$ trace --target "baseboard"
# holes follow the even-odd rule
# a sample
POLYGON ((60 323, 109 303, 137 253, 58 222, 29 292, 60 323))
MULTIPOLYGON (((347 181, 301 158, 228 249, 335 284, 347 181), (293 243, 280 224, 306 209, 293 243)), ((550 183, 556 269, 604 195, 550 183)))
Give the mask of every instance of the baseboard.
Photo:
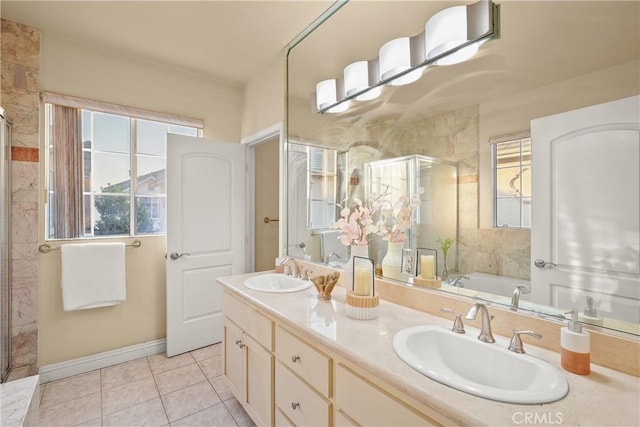
POLYGON ((166 339, 160 339, 113 350, 67 361, 41 367, 39 368, 40 383, 45 383, 92 371, 144 357, 164 352, 166 349, 166 339))

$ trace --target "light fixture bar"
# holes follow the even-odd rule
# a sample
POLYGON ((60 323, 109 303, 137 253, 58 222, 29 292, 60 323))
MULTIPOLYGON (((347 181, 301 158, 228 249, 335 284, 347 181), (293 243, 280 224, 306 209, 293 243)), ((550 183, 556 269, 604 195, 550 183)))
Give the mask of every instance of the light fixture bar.
POLYGON ((367 92, 374 90, 380 90, 383 85, 393 85, 393 81, 401 79, 409 74, 432 65, 437 65, 441 60, 475 44, 479 45, 489 40, 499 38, 499 5, 495 4, 490 0, 482 0, 466 7, 467 40, 437 54, 427 59, 425 32, 409 38, 411 61, 411 67, 398 71, 391 75, 387 75, 383 78, 379 72, 380 61, 379 56, 368 61, 369 77, 370 86, 360 89, 351 90, 348 95, 340 91, 335 102, 323 105, 321 109, 317 102, 312 102, 318 113, 345 111, 349 107, 338 107, 339 104, 347 103, 352 100, 365 100, 367 92))

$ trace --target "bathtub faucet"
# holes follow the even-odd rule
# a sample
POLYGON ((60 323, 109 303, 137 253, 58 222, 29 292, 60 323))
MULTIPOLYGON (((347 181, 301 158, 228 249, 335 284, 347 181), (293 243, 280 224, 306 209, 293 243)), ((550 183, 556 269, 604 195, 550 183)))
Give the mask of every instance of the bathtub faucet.
POLYGON ((523 285, 519 284, 520 285, 517 285, 512 295, 511 305, 510 309, 513 310, 517 310, 519 307, 519 303, 520 295, 523 294, 529 294, 530 292, 529 288, 523 285))
POLYGON ((330 252, 325 258, 324 263, 326 265, 328 265, 332 257, 334 257, 338 260, 341 260, 342 258, 340 255, 334 252, 330 252))
POLYGON ((462 282, 463 279, 470 279, 468 276, 464 275, 458 275, 460 276, 449 277, 446 282, 446 284, 457 287, 464 288, 464 286, 462 282))

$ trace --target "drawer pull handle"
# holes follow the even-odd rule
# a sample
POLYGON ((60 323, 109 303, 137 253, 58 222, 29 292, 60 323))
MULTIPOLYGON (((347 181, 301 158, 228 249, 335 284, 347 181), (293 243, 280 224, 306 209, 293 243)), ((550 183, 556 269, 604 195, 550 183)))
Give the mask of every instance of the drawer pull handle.
POLYGON ((236 340, 235 343, 237 345, 239 345, 241 342, 241 340, 236 340))
POLYGON ((246 345, 244 343, 240 343, 239 346, 240 349, 243 349, 246 345))
POLYGON ((295 410, 300 407, 300 403, 298 402, 292 402, 291 405, 292 409, 295 410))
POLYGON ((295 363, 299 361, 300 360, 300 356, 299 355, 295 355, 291 357, 292 362, 295 363))

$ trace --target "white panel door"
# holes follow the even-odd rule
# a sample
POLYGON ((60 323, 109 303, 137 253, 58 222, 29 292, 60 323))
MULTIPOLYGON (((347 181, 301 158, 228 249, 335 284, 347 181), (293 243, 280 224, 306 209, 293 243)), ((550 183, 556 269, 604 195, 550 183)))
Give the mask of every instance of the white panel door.
POLYGON ((240 144, 215 142, 201 138, 169 134, 167 140, 167 302, 167 355, 171 356, 222 341, 222 289, 215 279, 221 276, 242 273, 244 268, 245 234, 244 210, 245 148, 240 144))
POLYGON ((640 126, 640 97, 637 96, 543 118, 532 121, 532 154, 533 158, 532 193, 532 301, 553 305, 559 308, 585 310, 587 296, 592 297, 599 315, 636 323, 640 322, 640 126))

